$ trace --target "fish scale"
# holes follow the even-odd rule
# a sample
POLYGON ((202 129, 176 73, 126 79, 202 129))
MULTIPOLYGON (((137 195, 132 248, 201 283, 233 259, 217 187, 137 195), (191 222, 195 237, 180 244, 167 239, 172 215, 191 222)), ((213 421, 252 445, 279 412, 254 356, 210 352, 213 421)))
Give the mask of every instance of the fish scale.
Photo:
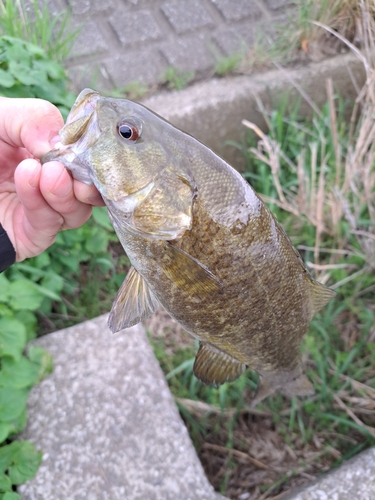
POLYGON ((239 378, 246 365, 260 373, 260 384, 252 405, 278 390, 289 395, 308 395, 314 392, 312 384, 303 373, 299 345, 311 319, 335 294, 332 290, 313 280, 280 224, 248 183, 231 166, 196 139, 179 130, 141 105, 124 99, 106 98, 87 88, 78 97, 61 133, 62 140, 41 162, 58 159, 69 169, 74 177, 89 184, 93 183, 102 195, 117 234, 133 266, 117 294, 109 318, 109 327, 115 332, 144 320, 160 305, 200 343, 193 371, 202 382, 216 385, 239 378), (120 132, 120 124, 128 132, 125 138, 120 132))

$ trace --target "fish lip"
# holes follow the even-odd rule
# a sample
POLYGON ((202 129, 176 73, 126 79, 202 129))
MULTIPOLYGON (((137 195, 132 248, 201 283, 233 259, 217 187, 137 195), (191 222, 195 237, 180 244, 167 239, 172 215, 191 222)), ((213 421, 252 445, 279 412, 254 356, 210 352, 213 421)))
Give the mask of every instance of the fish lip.
POLYGON ((41 157, 40 161, 42 165, 50 161, 61 161, 69 170, 69 166, 65 160, 67 155, 72 154, 78 155, 79 144, 95 114, 97 103, 103 98, 98 92, 88 88, 80 92, 71 110, 68 115, 65 125, 59 130, 59 141, 54 144, 52 149, 41 157), (79 128, 74 128, 75 123, 79 128))
POLYGON ((58 161, 61 159, 59 158, 61 155, 61 150, 57 149, 52 149, 41 157, 40 160, 41 164, 43 165, 48 162, 53 161, 58 161))

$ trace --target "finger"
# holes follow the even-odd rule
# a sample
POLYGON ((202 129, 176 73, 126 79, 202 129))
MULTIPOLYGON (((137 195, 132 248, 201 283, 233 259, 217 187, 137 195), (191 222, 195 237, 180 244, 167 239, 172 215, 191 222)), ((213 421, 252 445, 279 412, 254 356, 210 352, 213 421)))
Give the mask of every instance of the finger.
POLYGON ((80 181, 74 180, 73 183, 74 193, 77 199, 84 203, 89 204, 95 206, 104 206, 105 204, 100 194, 94 185, 87 185, 80 181))
POLYGON ((74 190, 74 181, 64 166, 60 162, 54 161, 43 164, 40 180, 40 190, 44 198, 51 207, 62 216, 64 220, 63 227, 65 229, 78 227, 88 220, 91 214, 91 205, 82 202, 76 198, 74 190))
POLYGON ((22 205, 23 211, 22 225, 24 233, 19 232, 16 236, 20 245, 27 246, 26 238, 40 252, 31 252, 35 255, 49 247, 54 241, 57 233, 62 227, 64 223, 64 218, 50 206, 43 196, 40 189, 40 182, 42 171, 42 167, 38 161, 31 159, 26 159, 16 168, 14 176, 16 190, 19 201, 22 205))
POLYGON ((8 98, 1 98, 1 104, 0 125, 0 139, 11 146, 24 147, 33 155, 38 158, 51 149, 50 140, 56 136, 63 125, 63 119, 59 110, 52 104, 47 101, 40 99, 8 98))

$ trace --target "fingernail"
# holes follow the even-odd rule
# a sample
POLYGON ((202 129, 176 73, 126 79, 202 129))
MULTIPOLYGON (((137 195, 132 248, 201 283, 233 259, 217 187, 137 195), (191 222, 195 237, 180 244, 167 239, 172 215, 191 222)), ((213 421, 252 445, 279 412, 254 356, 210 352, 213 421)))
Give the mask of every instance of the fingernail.
POLYGON ((72 186, 71 182, 66 182, 66 178, 64 181, 66 174, 65 168, 64 170, 63 168, 55 183, 51 190, 51 194, 52 194, 57 197, 63 198, 67 196, 72 190, 72 186))

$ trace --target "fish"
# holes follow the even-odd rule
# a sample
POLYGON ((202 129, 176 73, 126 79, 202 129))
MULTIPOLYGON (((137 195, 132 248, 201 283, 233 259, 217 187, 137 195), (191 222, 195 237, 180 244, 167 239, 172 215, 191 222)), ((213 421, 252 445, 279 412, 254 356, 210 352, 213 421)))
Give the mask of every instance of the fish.
POLYGON ((91 89, 85 89, 78 96, 59 135, 60 141, 41 160, 42 164, 55 159, 62 162, 74 178, 97 188, 106 204, 111 222, 132 266, 114 300, 108 322, 111 331, 115 333, 145 320, 160 306, 191 335, 200 341, 193 370, 196 377, 206 384, 216 386, 236 380, 249 367, 259 374, 259 382, 252 406, 277 391, 289 396, 306 396, 314 394, 314 386, 304 373, 301 359, 300 344, 312 317, 335 296, 335 292, 313 279, 281 225, 249 183, 229 164, 194 137, 180 130, 141 104, 126 99, 106 97, 91 89))

